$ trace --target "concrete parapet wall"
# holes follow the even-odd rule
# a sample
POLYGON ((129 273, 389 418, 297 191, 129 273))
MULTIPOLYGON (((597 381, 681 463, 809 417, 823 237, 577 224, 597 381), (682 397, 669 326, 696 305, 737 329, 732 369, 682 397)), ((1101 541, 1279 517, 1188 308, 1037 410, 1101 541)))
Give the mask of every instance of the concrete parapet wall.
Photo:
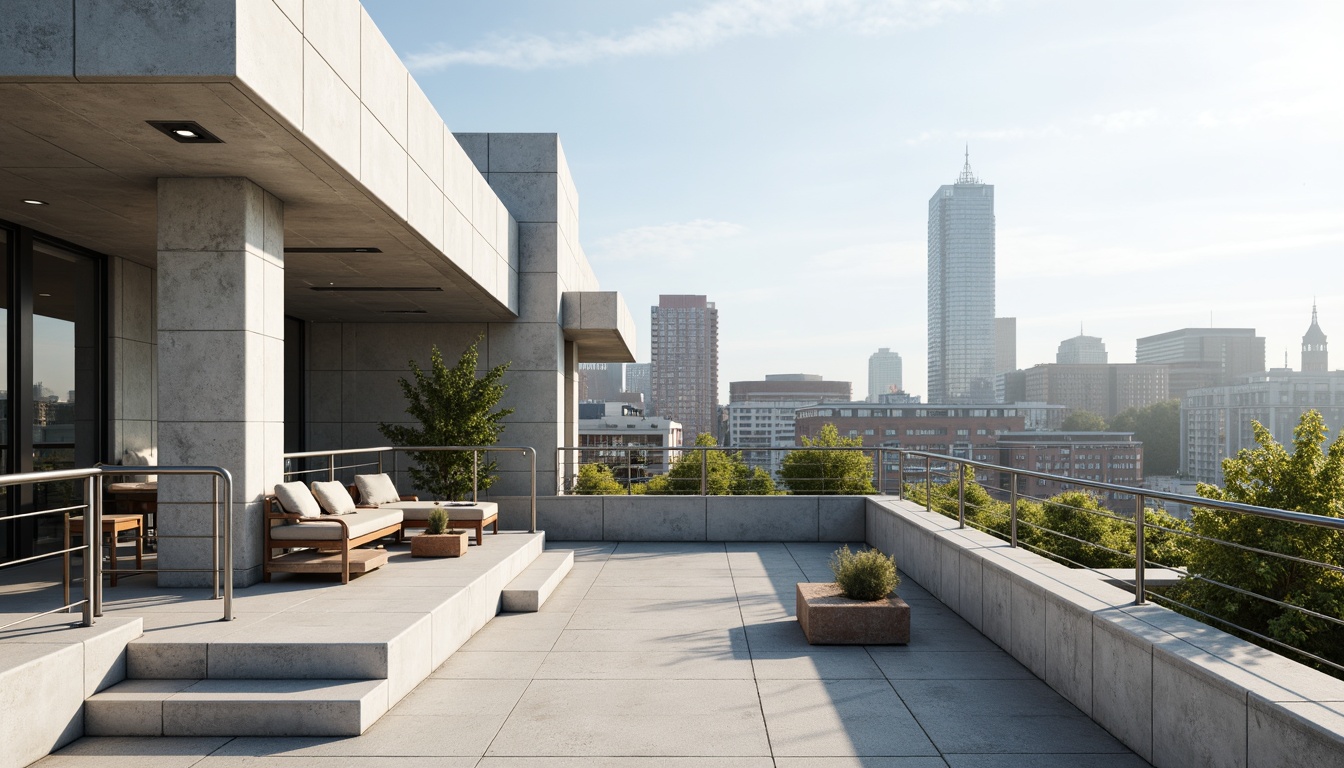
POLYGON ((1110 585, 1088 570, 1070 569, 974 529, 957 530, 955 521, 908 502, 886 499, 866 501, 867 543, 895 556, 901 569, 1146 760, 1161 768, 1201 765, 1262 767, 1289 765, 1344 765, 1344 682, 1157 605, 1134 606, 1132 593, 1110 585))
MULTIPOLYGON (((865 497, 859 496, 577 496, 538 497, 538 526, 552 540, 661 541, 821 541, 852 542, 864 540, 865 497)), ((517 497, 491 497, 500 504, 501 528, 524 529, 529 525, 528 498, 517 497)))

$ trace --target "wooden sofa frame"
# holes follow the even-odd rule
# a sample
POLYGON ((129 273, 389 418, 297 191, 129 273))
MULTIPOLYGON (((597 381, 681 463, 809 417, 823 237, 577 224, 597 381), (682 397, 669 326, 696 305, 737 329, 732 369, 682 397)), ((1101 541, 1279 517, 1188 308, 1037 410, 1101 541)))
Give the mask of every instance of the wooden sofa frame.
POLYGON ((264 535, 263 582, 270 582, 275 550, 310 548, 323 552, 339 552, 341 556, 340 576, 342 584, 348 584, 350 576, 350 551, 355 548, 387 536, 396 535, 401 539, 402 523, 390 525, 355 538, 350 537, 348 524, 338 515, 325 515, 320 518, 305 518, 297 514, 285 511, 275 496, 267 496, 264 500, 264 535), (340 539, 272 539, 271 530, 274 525, 287 523, 309 524, 314 523, 338 523, 344 533, 340 539))

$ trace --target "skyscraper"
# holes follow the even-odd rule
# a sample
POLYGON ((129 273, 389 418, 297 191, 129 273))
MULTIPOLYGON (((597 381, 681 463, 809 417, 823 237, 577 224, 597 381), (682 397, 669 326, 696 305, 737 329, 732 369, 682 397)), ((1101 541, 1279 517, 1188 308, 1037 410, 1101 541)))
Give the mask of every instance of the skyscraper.
POLYGON ((1104 344, 1101 338, 1081 335, 1067 339, 1059 344, 1056 363, 1061 364, 1104 364, 1108 362, 1108 355, 1104 344))
POLYGON ((1316 307, 1313 302, 1311 323, 1307 331, 1302 338, 1301 369, 1303 373, 1328 373, 1328 360, 1327 337, 1318 324, 1316 307))
POLYGON ((581 401, 611 401, 618 400, 623 389, 623 372, 621 363, 579 363, 579 397, 581 401))
POLYGON ((1016 317, 994 318, 995 340, 995 360, 994 371, 996 375, 1017 370, 1016 347, 1016 317))
POLYGON ((625 384, 624 391, 632 393, 640 393, 643 397, 646 416, 656 415, 653 409, 651 375, 651 363, 632 363, 625 365, 625 384))
POLYGON ((928 245, 928 399, 930 403, 992 403, 994 399, 993 377, 995 364, 995 226, 992 185, 983 184, 971 171, 968 150, 965 165, 955 184, 941 186, 929 202, 928 245))
POLYGON ((682 423, 684 441, 691 444, 701 432, 717 434, 718 317, 715 305, 702 295, 661 295, 657 306, 651 307, 651 364, 653 405, 657 415, 682 423))
POLYGON ((902 359, 898 353, 891 352, 890 348, 881 348, 870 356, 868 366, 868 381, 867 402, 878 402, 880 395, 896 393, 902 389, 902 359))

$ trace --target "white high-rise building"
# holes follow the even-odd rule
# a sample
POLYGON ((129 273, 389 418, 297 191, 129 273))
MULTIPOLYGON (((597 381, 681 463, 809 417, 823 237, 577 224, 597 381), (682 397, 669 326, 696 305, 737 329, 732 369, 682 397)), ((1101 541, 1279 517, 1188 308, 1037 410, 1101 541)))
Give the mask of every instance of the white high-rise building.
POLYGON ((868 366, 868 385, 867 402, 877 402, 880 396, 884 394, 894 394, 902 390, 902 360, 900 355, 887 348, 881 348, 870 356, 868 366))
POLYGON ((1108 354, 1101 338, 1083 335, 1079 335, 1062 341, 1058 347, 1056 364, 1108 364, 1108 354))
POLYGON ((928 399, 929 403, 992 403, 995 399, 993 381, 995 362, 995 223, 992 185, 983 184, 972 172, 967 151, 966 163, 955 184, 941 186, 929 202, 928 243, 928 399))

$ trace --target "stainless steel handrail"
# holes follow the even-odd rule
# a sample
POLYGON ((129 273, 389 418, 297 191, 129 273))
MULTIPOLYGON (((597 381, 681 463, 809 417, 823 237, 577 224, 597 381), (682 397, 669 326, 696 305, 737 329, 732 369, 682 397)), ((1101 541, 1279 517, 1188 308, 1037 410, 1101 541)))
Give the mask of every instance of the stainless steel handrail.
MULTIPOLYGON (((1 626, 1 630, 47 615, 78 608, 82 611, 81 626, 92 626, 96 618, 102 616, 102 562, 101 551, 103 512, 103 478, 130 475, 211 475, 214 485, 212 542, 214 554, 212 568, 185 568, 126 571, 125 575, 144 572, 201 572, 214 574, 214 599, 221 598, 221 569, 223 573, 223 620, 233 620, 233 543, 232 528, 233 508, 232 477, 225 468, 211 466, 106 466, 0 475, 0 487, 77 480, 84 480, 85 504, 0 516, 0 521, 52 514, 64 514, 67 520, 71 511, 86 511, 84 542, 80 547, 71 547, 28 558, 0 563, 0 569, 84 551, 83 599, 71 603, 66 592, 66 605, 51 610, 33 614, 1 626), (221 480, 225 488, 224 502, 220 503, 218 487, 221 480)), ((197 536, 175 536, 166 538, 201 538, 197 536)))
MULTIPOLYGON (((394 459, 401 453, 446 452, 473 452, 473 501, 478 500, 479 483, 478 470, 480 454, 493 452, 522 453, 530 460, 530 532, 535 533, 537 529, 537 458, 535 449, 528 446, 493 445, 489 446, 384 446, 285 453, 282 457, 286 460, 310 458, 327 458, 328 480, 334 480, 337 470, 371 466, 376 466, 374 462, 342 466, 336 466, 335 457, 340 456, 374 453, 380 454, 377 464, 380 474, 383 470, 382 454, 391 453, 394 459)), ((322 470, 290 470, 283 473, 286 478, 322 470)), ((394 463, 394 472, 399 470, 394 463)))

